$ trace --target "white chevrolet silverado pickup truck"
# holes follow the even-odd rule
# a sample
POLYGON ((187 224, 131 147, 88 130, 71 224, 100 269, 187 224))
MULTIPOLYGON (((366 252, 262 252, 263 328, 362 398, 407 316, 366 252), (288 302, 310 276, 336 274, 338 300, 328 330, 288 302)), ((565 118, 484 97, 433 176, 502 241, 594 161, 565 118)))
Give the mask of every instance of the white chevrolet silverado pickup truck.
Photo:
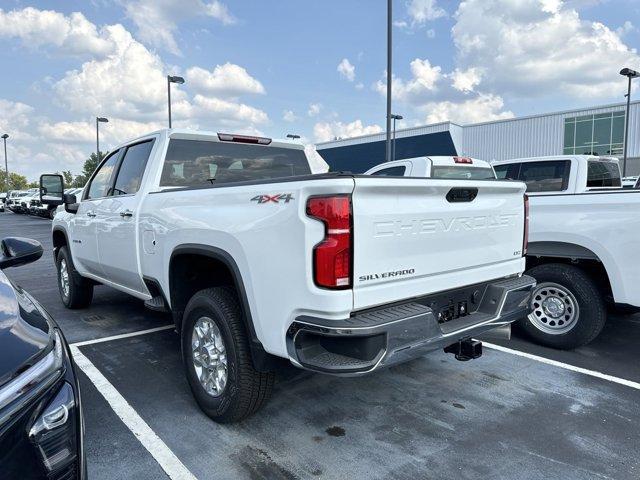
POLYGON ((431 178, 476 180, 495 179, 496 175, 490 163, 469 157, 455 156, 431 156, 429 157, 417 157, 391 161, 377 165, 366 171, 364 175, 386 176, 422 177, 431 178))
POLYGON ((528 158, 495 162, 493 166, 499 178, 521 180, 527 184, 527 194, 530 199, 530 240, 527 259, 527 273, 536 279, 538 284, 532 297, 532 313, 520 323, 531 338, 541 344, 557 348, 568 349, 584 345, 596 338, 604 326, 607 316, 607 304, 624 311, 636 311, 640 305, 640 235, 640 190, 622 189, 618 160, 600 156, 563 156, 528 158))
POLYGON ((534 280, 524 275, 526 238, 524 183, 509 181, 475 181, 365 177, 339 173, 312 175, 302 146, 265 138, 175 130, 155 132, 115 148, 101 163, 78 198, 64 194, 60 175, 41 176, 42 202, 62 205, 53 221, 53 239, 61 299, 68 308, 88 307, 95 284, 104 284, 144 300, 152 308, 170 310, 180 336, 186 376, 198 404, 210 417, 221 422, 238 421, 258 409, 270 395, 278 357, 299 367, 329 374, 359 375, 412 358, 427 351, 444 348, 462 360, 479 357, 482 345, 470 338, 527 316, 534 280))

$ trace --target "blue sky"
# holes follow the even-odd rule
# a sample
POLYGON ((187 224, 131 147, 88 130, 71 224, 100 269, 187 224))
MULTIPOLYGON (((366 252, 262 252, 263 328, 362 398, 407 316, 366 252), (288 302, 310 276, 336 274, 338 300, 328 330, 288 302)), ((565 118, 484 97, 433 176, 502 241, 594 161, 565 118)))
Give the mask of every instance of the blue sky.
MULTIPOLYGON (((107 116, 111 122, 103 127, 103 147, 166 125, 165 74, 185 75, 187 83, 175 90, 174 123, 179 126, 212 130, 255 133, 278 137, 297 132, 307 143, 380 131, 385 126, 386 6, 385 0, 269 1, 164 0, 4 1, 0 1, 0 59, 4 73, 0 95, 0 130, 10 133, 10 160, 12 168, 34 180, 41 172, 65 169, 79 172, 84 158, 94 149, 94 116, 107 116)), ((624 100, 625 82, 616 72, 624 65, 640 69, 640 58, 635 49, 640 39, 640 2, 629 0, 472 0, 460 2, 441 0, 394 0, 394 111, 405 115, 402 127, 447 120, 468 123, 624 100)))

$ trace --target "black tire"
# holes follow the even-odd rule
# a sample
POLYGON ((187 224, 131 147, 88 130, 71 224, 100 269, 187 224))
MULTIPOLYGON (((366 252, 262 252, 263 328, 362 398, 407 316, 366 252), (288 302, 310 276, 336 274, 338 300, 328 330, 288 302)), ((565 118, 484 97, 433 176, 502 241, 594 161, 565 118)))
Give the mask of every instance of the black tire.
POLYGON ((56 210, 56 208, 52 208, 48 210, 48 215, 47 215, 49 219, 53 220, 55 216, 56 210))
MULTIPOLYGON (((547 333, 537 326, 527 317, 521 320, 519 324, 529 338, 542 345, 563 350, 573 349, 587 344, 594 340, 601 332, 606 321, 607 313, 605 302, 601 291, 591 277, 581 269, 572 265, 556 263, 550 263, 534 267, 525 273, 535 278, 539 286, 549 283, 559 285, 573 296, 578 304, 577 317, 573 321, 573 328, 563 333, 547 333)), ((532 298, 532 306, 535 306, 536 298, 532 298)), ((536 286, 534 297, 538 291, 536 286)))
POLYGON ((219 423, 232 423, 240 421, 256 412, 271 396, 275 376, 274 372, 259 372, 253 367, 248 337, 243 320, 243 314, 234 290, 228 287, 217 287, 199 291, 188 302, 183 318, 181 335, 182 355, 188 381, 192 392, 199 406, 210 418, 219 423), (207 317, 213 321, 219 330, 224 343, 227 365, 227 377, 226 384, 217 396, 208 393, 201 383, 197 375, 192 348, 192 337, 197 320, 207 317))
POLYGON ((91 303, 93 295, 93 283, 79 275, 75 268, 70 254, 67 247, 63 246, 59 251, 56 258, 57 277, 60 296, 63 303, 68 309, 78 309, 88 307, 91 303), (62 283, 63 269, 65 265, 68 277, 68 293, 66 293, 62 283))

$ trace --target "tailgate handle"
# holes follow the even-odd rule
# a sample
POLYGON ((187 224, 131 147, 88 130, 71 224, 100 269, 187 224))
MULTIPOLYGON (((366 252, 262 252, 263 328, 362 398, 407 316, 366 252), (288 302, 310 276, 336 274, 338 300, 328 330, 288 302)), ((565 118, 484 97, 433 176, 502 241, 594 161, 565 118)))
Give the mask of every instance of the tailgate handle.
POLYGON ((472 202, 477 196, 478 192, 478 188, 453 188, 447 193, 446 197, 447 201, 451 203, 472 202))

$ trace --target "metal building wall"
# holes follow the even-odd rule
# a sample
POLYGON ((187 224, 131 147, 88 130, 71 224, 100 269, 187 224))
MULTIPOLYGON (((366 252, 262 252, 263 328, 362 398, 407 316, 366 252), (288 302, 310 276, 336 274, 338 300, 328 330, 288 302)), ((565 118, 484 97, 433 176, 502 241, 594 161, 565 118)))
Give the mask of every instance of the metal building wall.
MULTIPOLYGON (((564 138, 564 118, 571 117, 625 110, 625 104, 617 104, 597 108, 574 110, 538 116, 525 117, 463 126, 462 154, 488 160, 502 160, 522 157, 556 155, 562 154, 564 138)), ((630 111, 628 157, 640 157, 640 102, 633 102, 630 111)))

